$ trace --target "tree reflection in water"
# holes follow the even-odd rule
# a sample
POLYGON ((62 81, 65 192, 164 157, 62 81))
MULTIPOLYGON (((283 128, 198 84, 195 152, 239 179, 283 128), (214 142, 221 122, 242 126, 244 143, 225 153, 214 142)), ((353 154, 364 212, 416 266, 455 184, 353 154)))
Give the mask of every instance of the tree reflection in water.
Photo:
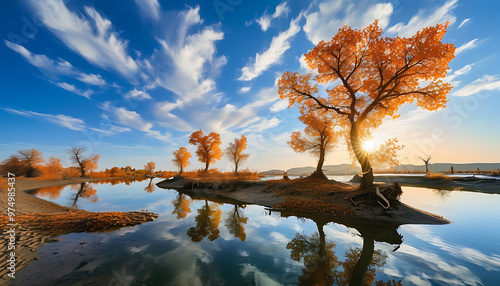
MULTIPOLYGON (((375 250, 375 241, 398 245, 394 250, 395 252, 402 242, 402 237, 397 231, 398 226, 393 226, 375 222, 358 219, 344 219, 333 216, 280 211, 279 214, 283 217, 296 217, 304 220, 309 219, 315 222, 318 231, 310 235, 299 233, 285 246, 291 251, 290 256, 292 260, 304 263, 302 274, 299 278, 298 285, 371 285, 375 282, 375 286, 400 286, 402 281, 375 281, 376 274, 386 264, 387 254, 379 250, 375 250), (347 227, 356 229, 363 240, 363 248, 348 248, 344 255, 344 261, 340 261, 335 252, 335 243, 327 239, 323 227, 331 222, 341 224, 347 227)), ((205 199, 204 205, 198 210, 195 219, 196 225, 188 229, 187 234, 193 242, 201 242, 206 236, 211 242, 219 237, 219 225, 221 218, 220 203, 210 203, 205 199)), ((235 208, 228 212, 224 222, 225 226, 231 234, 243 241, 247 238, 244 225, 249 221, 242 212, 246 205, 232 204, 235 208)), ((179 193, 172 203, 174 207, 172 214, 177 214, 178 219, 184 218, 191 212, 190 205, 192 201, 189 196, 179 193)), ((270 209, 270 214, 276 211, 270 209)))
POLYGON ((148 185, 144 188, 144 192, 145 191, 148 193, 153 193, 155 190, 155 184, 152 183, 153 179, 154 178, 151 178, 148 185))
POLYGON ((82 184, 77 184, 71 185, 71 189, 77 191, 74 198, 72 199, 72 203, 71 207, 74 208, 78 208, 77 201, 78 203, 79 198, 83 198, 87 199, 91 202, 94 203, 98 201, 99 199, 97 195, 97 190, 92 187, 89 183, 80 183, 82 184))
MULTIPOLYGON (((398 234, 395 227, 379 224, 372 224, 361 221, 355 222, 344 221, 340 222, 331 220, 327 216, 313 215, 306 215, 307 218, 313 220, 316 224, 318 231, 310 235, 297 233, 293 239, 287 244, 286 248, 291 250, 290 257, 295 261, 304 263, 302 274, 297 285, 371 285, 375 280, 376 272, 380 270, 386 263, 387 255, 379 250, 375 250, 375 241, 387 242, 391 244, 396 244, 400 245, 402 242, 402 236, 398 234), (340 261, 334 252, 335 244, 331 241, 327 240, 323 228, 328 223, 331 221, 342 224, 348 227, 357 229, 363 239, 363 248, 350 248, 345 251, 345 261, 340 261)), ((401 282, 390 281, 386 282, 381 281, 377 281, 376 285, 380 286, 385 285, 401 285, 401 282)), ((302 214, 281 213, 282 216, 295 216, 305 218, 302 214)))
POLYGON ((178 193, 175 199, 174 198, 171 202, 173 205, 174 209, 171 214, 175 214, 177 215, 177 219, 182 219, 184 218, 191 212, 190 205, 192 201, 188 196, 180 193, 178 193))
POLYGON ((234 235, 234 237, 238 238, 242 241, 245 241, 246 237, 245 227, 243 226, 247 223, 248 219, 248 218, 244 216, 242 211, 239 209, 243 209, 246 208, 246 205, 238 205, 234 204, 234 210, 228 212, 228 216, 225 220, 225 225, 228 230, 230 234, 234 235))
POLYGON ((219 204, 213 203, 208 204, 208 200, 205 200, 205 205, 197 210, 198 214, 195 218, 196 226, 188 229, 187 234, 193 242, 201 242, 206 236, 211 242, 219 237, 219 229, 218 229, 221 218, 221 211, 219 208, 219 204))

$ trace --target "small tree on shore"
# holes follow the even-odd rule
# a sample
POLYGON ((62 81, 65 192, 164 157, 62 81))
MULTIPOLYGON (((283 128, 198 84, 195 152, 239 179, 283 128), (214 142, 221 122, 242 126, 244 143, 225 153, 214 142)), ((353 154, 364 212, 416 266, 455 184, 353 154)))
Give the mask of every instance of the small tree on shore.
POLYGON ((151 176, 154 172, 155 168, 155 162, 151 161, 152 162, 148 162, 144 167, 145 171, 147 171, 151 176))
POLYGON ((430 154, 427 158, 428 159, 425 159, 421 157, 419 157, 425 164, 426 173, 428 174, 429 172, 428 165, 431 159, 431 158, 430 154))
POLYGON ((212 132, 208 135, 204 135, 203 131, 199 130, 191 134, 189 141, 190 144, 197 146, 196 154, 200 162, 205 163, 205 172, 207 172, 210 164, 215 163, 216 160, 220 160, 222 156, 222 152, 220 147, 221 143, 220 134, 212 132))
POLYGON ((20 155, 21 160, 26 164, 27 170, 26 175, 27 177, 31 177, 35 176, 36 171, 34 167, 34 166, 45 162, 42 156, 42 152, 41 152, 34 148, 31 149, 21 150, 17 151, 20 155))
POLYGON ((246 149, 247 144, 247 140, 245 136, 241 135, 240 139, 236 139, 235 138, 234 143, 229 143, 229 146, 225 149, 225 153, 229 160, 234 163, 235 167, 234 174, 238 176, 238 168, 242 162, 243 162, 248 159, 249 155, 248 153, 243 153, 246 149))
POLYGON ((180 171, 179 170, 179 175, 183 173, 184 168, 186 168, 190 163, 189 159, 191 158, 191 154, 186 147, 180 147, 180 148, 172 153, 174 157, 172 161, 174 165, 178 167, 180 171))
POLYGON ((97 169, 100 156, 97 154, 93 154, 88 157, 84 157, 84 153, 87 150, 83 147, 75 147, 67 151, 69 152, 71 161, 79 167, 81 173, 81 177, 84 177, 87 171, 91 171, 97 169))
POLYGON ((318 158, 316 170, 313 174, 313 177, 326 178, 322 169, 326 154, 333 149, 334 144, 337 140, 337 135, 334 130, 335 126, 335 119, 331 113, 316 109, 317 110, 302 110, 302 115, 298 118, 306 126, 304 130, 304 135, 299 131, 292 132, 291 139, 288 143, 293 150, 298 153, 309 152, 318 158))

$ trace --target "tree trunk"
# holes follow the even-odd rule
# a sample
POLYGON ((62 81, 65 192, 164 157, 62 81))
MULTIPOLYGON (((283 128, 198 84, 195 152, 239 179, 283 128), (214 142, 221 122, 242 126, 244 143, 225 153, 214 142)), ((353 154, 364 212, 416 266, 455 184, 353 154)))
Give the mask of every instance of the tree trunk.
POLYGON ((183 173, 183 168, 181 163, 179 175, 183 173))
POLYGON ((316 173, 320 174, 324 176, 322 169, 324 163, 325 153, 325 149, 322 147, 320 151, 318 163, 317 164, 316 173))
POLYGON ((208 172, 209 166, 209 160, 206 161, 206 166, 204 171, 207 172, 208 172))
POLYGON ((359 259, 355 265, 353 269, 352 276, 351 280, 349 284, 351 286, 359 286, 363 285, 363 279, 369 265, 372 259, 374 252, 374 238, 369 238, 366 234, 362 234, 363 238, 363 247, 361 255, 359 259))
POLYGON ((84 177, 85 175, 85 169, 83 164, 80 165, 81 171, 81 177, 84 177))
POLYGON ((373 186, 374 177, 373 174, 373 170, 370 163, 366 153, 363 149, 359 140, 358 129, 357 124, 353 124, 351 128, 350 135, 351 146, 352 146, 355 155, 359 163, 360 163, 363 175, 360 187, 362 188, 360 189, 369 188, 373 186))
POLYGON ((428 164, 429 163, 425 162, 426 173, 429 173, 428 164))
POLYGON ((235 164, 235 169, 234 173, 237 177, 238 173, 238 164, 235 164))

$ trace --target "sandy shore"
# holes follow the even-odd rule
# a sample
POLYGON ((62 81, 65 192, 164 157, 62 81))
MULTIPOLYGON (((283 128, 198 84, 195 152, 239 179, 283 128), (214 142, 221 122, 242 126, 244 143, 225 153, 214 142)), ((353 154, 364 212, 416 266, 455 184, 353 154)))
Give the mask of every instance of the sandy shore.
MULTIPOLYGON (((8 226, 10 222, 7 215, 8 199, 7 189, 1 187, 0 194, 0 204, 5 210, 0 217, 0 225, 4 239, 4 250, 6 250, 11 234, 10 230, 14 229, 16 239, 15 241, 16 273, 32 261, 38 259, 36 249, 45 243, 56 241, 51 237, 74 232, 94 232, 115 230, 122 227, 131 226, 154 220, 158 216, 152 213, 142 212, 90 212, 82 210, 77 210, 62 206, 55 203, 38 198, 28 193, 29 191, 41 188, 103 180, 98 178, 72 178, 60 180, 43 181, 31 178, 16 178, 15 185, 15 227, 8 226)), ((9 272, 7 259, 1 259, 0 264, 0 276, 4 279, 11 279, 7 276, 9 272)))

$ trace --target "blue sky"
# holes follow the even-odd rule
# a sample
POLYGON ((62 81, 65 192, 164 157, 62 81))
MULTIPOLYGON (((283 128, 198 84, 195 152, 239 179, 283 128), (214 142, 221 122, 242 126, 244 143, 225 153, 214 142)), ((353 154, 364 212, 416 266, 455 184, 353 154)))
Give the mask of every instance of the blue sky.
MULTIPOLYGON (((434 162, 500 162, 500 135, 498 131, 500 99, 498 12, 500 3, 488 0, 479 5, 473 1, 357 1, 353 0, 307 1, 264 1, 222 0, 195 2, 145 0, 127 1, 1 1, 0 82, 1 86, 0 121, 0 159, 4 159, 18 150, 35 147, 46 156, 62 157, 64 165, 70 165, 65 149, 81 144, 101 156, 100 168, 130 165, 137 168, 152 160, 162 169, 172 169, 172 152, 183 145, 194 151, 187 143, 189 134, 201 128, 205 133, 213 131, 221 133, 224 147, 241 133, 246 135, 251 156, 245 166, 255 170, 314 165, 316 160, 307 154, 296 154, 286 145, 291 133, 302 128, 296 108, 287 109, 287 103, 278 98, 275 81, 285 71, 307 72, 300 57, 321 40, 329 40, 343 24, 362 29, 377 18, 386 36, 410 36, 420 29, 438 23, 450 22, 444 41, 456 45, 457 51, 446 80, 454 85, 447 108, 437 112, 422 111, 412 104, 402 108, 398 119, 387 119, 373 135, 378 143, 394 137, 407 147, 401 152, 402 163, 420 163, 419 156, 431 155, 434 162)), ((348 163, 345 147, 340 144, 326 159, 326 164, 348 163)), ((231 164, 225 158, 214 166, 223 170, 231 170, 231 164)), ((193 159, 191 168, 201 168, 202 164, 193 159)))

